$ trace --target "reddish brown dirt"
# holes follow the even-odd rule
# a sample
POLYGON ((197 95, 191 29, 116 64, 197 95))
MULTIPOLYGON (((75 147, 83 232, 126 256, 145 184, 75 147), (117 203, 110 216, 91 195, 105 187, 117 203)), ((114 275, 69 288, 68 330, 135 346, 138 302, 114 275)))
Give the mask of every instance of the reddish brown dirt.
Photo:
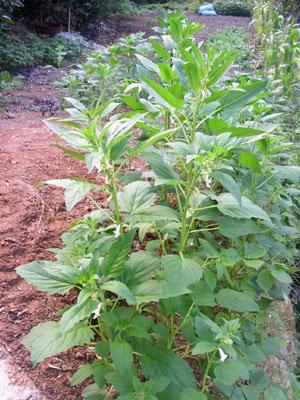
MULTIPOLYGON (((91 209, 89 203, 83 203, 68 215, 65 209, 62 190, 46 187, 34 188, 37 183, 48 179, 72 177, 84 174, 84 167, 80 163, 61 153, 51 145, 54 141, 54 136, 43 123, 44 114, 58 112, 58 91, 53 82, 57 79, 56 72, 39 70, 30 77, 23 88, 7 94, 7 106, 0 114, 0 216, 0 345, 4 346, 13 359, 16 367, 22 369, 33 381, 42 394, 49 400, 81 400, 80 389, 69 386, 71 376, 77 369, 79 365, 87 361, 89 357, 84 349, 78 348, 49 359, 32 369, 28 351, 20 344, 23 337, 35 324, 55 318, 56 311, 74 300, 72 294, 64 298, 57 296, 48 296, 38 291, 17 276, 15 272, 16 266, 38 259, 52 259, 52 254, 46 249, 60 245, 60 237, 74 219, 78 218, 91 209)), ((148 29, 154 21, 145 17, 117 17, 118 31, 122 33, 148 29), (127 31, 123 25, 131 28, 127 31)), ((206 38, 207 34, 228 25, 236 25, 248 27, 249 19, 226 17, 210 18, 206 20, 207 27, 200 39, 206 38)), ((116 39, 107 37, 106 42, 116 39)), ((101 201, 106 202, 103 195, 101 201)))
MULTIPOLYGON (((113 16, 107 19, 106 23, 106 29, 103 34, 98 36, 97 41, 101 44, 107 45, 117 40, 124 35, 139 32, 145 32, 148 36, 155 34, 152 28, 157 25, 156 16, 155 12, 144 16, 113 16)), ((212 16, 208 17, 202 16, 192 13, 191 12, 188 16, 191 21, 197 22, 201 22, 204 26, 203 30, 196 34, 196 39, 199 41, 205 40, 212 33, 218 30, 220 30, 226 27, 241 27, 248 31, 250 30, 250 25, 251 19, 243 17, 221 16, 212 16)))

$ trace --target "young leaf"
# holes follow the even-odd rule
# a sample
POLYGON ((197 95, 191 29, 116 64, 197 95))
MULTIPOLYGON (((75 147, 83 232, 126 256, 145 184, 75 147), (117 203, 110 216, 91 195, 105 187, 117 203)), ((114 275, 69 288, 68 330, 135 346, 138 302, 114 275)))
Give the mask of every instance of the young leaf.
POLYGON ((33 328, 27 336, 23 339, 23 343, 30 351, 32 361, 34 365, 53 355, 67 350, 72 347, 85 344, 91 341, 94 335, 92 329, 82 323, 75 325, 71 330, 64 334, 61 331, 59 322, 50 321, 48 322, 39 324, 33 328))
POLYGON ((166 107, 172 111, 175 109, 180 109, 182 106, 184 101, 180 98, 175 97, 173 93, 159 84, 149 78, 143 77, 142 80, 143 80, 145 89, 148 91, 151 96, 153 96, 156 101, 160 104, 166 107))
POLYGON ((135 236, 136 230, 132 230, 121 235, 112 245, 108 253, 105 257, 102 264, 102 271, 105 276, 114 277, 120 276, 123 272, 124 264, 128 257, 128 254, 132 246, 132 243, 135 236))
POLYGON ((17 273, 29 283, 37 287, 39 290, 44 291, 50 294, 66 294, 79 280, 81 273, 78 269, 68 265, 63 265, 49 261, 35 261, 17 268, 17 273))
POLYGON ((60 327, 63 334, 64 334, 74 327, 78 323, 83 320, 89 318, 94 310, 95 310, 97 306, 97 302, 94 301, 89 297, 90 295, 89 291, 83 290, 78 297, 77 303, 66 311, 64 313, 60 321, 60 327))
POLYGON ((244 293, 240 292, 230 289, 222 289, 216 294, 216 299, 219 305, 229 310, 237 312, 258 312, 259 310, 258 304, 254 301, 252 297, 244 293))
POLYGON ((253 153, 249 151, 242 151, 239 156, 239 162, 247 168, 249 168, 252 172, 256 173, 260 173, 261 171, 261 169, 258 157, 253 153))

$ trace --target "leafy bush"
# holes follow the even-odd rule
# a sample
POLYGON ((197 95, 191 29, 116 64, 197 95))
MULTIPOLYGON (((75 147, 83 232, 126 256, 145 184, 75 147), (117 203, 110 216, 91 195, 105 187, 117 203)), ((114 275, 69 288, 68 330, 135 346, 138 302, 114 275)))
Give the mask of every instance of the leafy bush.
POLYGON ((0 31, 0 50, 1 68, 11 71, 14 71, 25 68, 30 68, 39 64, 49 64, 58 66, 59 60, 59 50, 63 45, 66 60, 71 60, 80 57, 85 48, 84 44, 66 39, 58 36, 54 38, 42 39, 33 33, 29 34, 28 33, 24 39, 10 33, 10 31, 0 31))
POLYGON ((214 0, 214 5, 216 12, 220 15, 242 16, 249 17, 251 16, 253 8, 253 6, 250 0, 216 0, 215 2, 214 0))
POLYGON ((137 78, 136 67, 136 54, 149 55, 150 45, 145 41, 143 32, 136 34, 132 34, 123 38, 118 42, 107 48, 107 51, 97 51, 91 52, 83 64, 79 64, 64 77, 61 79, 60 84, 64 88, 67 95, 78 99, 86 105, 91 105, 98 101, 101 96, 102 102, 123 91, 130 81, 137 78))
POLYGON ((95 383, 86 387, 82 394, 85 399, 102 399, 112 397, 122 399, 170 400, 255 398, 287 400, 286 391, 271 382, 261 365, 271 354, 278 355, 287 344, 278 338, 269 336, 266 327, 271 311, 269 307, 273 301, 286 299, 290 290, 291 274, 298 251, 289 239, 299 237, 298 223, 299 209, 294 200, 300 178, 299 167, 278 165, 289 153, 289 143, 263 123, 261 103, 266 95, 266 81, 242 78, 235 86, 222 86, 223 78, 237 58, 232 51, 217 52, 207 47, 205 56, 192 40, 192 33, 199 27, 178 14, 169 14, 166 20, 160 19, 160 37, 150 41, 155 55, 153 60, 136 53, 137 75, 116 97, 107 100, 100 95, 98 101, 88 106, 73 98, 67 98, 69 118, 46 123, 68 146, 57 145, 64 152, 85 163, 88 171, 97 171, 101 179, 91 182, 78 178, 46 181, 47 185, 63 188, 68 212, 87 196, 97 207, 63 237, 64 248, 54 250, 57 261, 36 261, 18 268, 19 275, 38 288, 50 294, 64 294, 74 287, 78 294, 76 304, 63 310, 61 319, 40 324, 32 329, 23 342, 30 351, 34 365, 45 359, 74 346, 87 344, 96 356, 94 362, 83 366, 73 376, 72 385, 78 385, 93 376, 95 383), (94 198, 93 191, 105 192, 111 201, 105 209, 94 198), (134 157, 143 158, 148 168, 144 171, 130 171, 134 157), (144 134, 137 139, 137 130, 144 134), (195 374, 203 379, 198 383, 195 374))
POLYGON ((238 55, 237 61, 244 67, 249 66, 252 60, 253 56, 250 44, 250 40, 249 36, 243 28, 235 27, 230 27, 217 31, 210 35, 207 42, 210 47, 217 49, 231 50, 236 52, 238 55))

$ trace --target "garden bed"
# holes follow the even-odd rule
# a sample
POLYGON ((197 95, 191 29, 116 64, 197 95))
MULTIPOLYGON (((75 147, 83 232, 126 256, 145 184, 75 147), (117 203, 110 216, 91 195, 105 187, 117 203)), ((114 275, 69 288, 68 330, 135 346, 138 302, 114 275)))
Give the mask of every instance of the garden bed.
MULTIPOLYGON (((66 213, 62 191, 48 187, 34 188, 37 182, 54 179, 83 175, 83 170, 78 163, 52 146, 53 136, 42 121, 45 116, 58 113, 58 105, 57 88, 53 85, 57 78, 56 72, 40 70, 25 83, 24 88, 9 94, 8 110, 2 113, 0 121, 1 130, 0 143, 2 150, 2 157, 0 161, 0 175, 1 183, 0 204, 3 216, 0 229, 1 238, 0 283, 1 308, 0 327, 0 340, 13 359, 16 366, 22 368, 48 400, 81 399, 80 387, 70 388, 71 377, 80 365, 91 360, 84 348, 79 347, 47 360, 32 369, 28 351, 22 346, 21 341, 25 333, 38 323, 57 318, 55 312, 65 306, 74 302, 75 297, 73 292, 63 298, 58 296, 48 296, 39 292, 15 274, 15 266, 38 259, 54 259, 47 249, 60 246, 60 236, 69 226, 73 220, 82 216, 93 208, 89 202, 84 202, 70 213, 66 213)), ((117 39, 119 35, 146 29, 149 34, 152 20, 147 17, 126 17, 113 17, 107 21, 111 29, 104 37, 98 38, 99 43, 107 44, 117 39)), ((204 17, 200 19, 206 24, 206 28, 197 39, 202 41, 211 33, 228 25, 242 26, 248 29, 249 19, 229 17, 204 17)), ((107 201, 105 197, 99 199, 103 206, 107 201)))

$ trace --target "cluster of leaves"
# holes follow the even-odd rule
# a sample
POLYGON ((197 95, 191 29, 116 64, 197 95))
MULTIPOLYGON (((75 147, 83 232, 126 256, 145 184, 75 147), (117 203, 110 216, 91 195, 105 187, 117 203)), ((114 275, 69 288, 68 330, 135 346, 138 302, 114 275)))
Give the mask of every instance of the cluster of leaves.
POLYGON ((207 42, 209 46, 218 49, 229 50, 234 51, 238 54, 237 63, 244 68, 249 68, 251 65, 253 57, 252 50, 250 44, 250 40, 249 36, 246 31, 242 28, 236 27, 228 27, 221 30, 215 32, 210 35, 207 42))
POLYGON ((109 47, 103 51, 95 51, 90 53, 84 63, 78 65, 70 71, 66 76, 61 79, 60 84, 67 91, 68 95, 81 101, 84 105, 91 105, 99 101, 105 101, 118 94, 123 93, 125 87, 137 78, 136 67, 136 54, 147 55, 152 56, 150 45, 144 37, 144 33, 137 33, 124 37, 118 42, 109 47))
POLYGON ((252 13, 253 9, 253 5, 251 0, 215 0, 214 3, 213 2, 216 12, 220 15, 226 15, 237 16, 250 17, 252 13))
POLYGON ((280 4, 275 3, 271 0, 264 0, 266 1, 256 3, 254 14, 255 22, 257 30, 258 46, 258 53, 261 66, 261 72, 268 80, 273 99, 274 105, 273 109, 278 112, 282 112, 286 114, 289 125, 294 132, 290 135, 295 139, 299 137, 299 133, 295 134, 300 116, 300 86, 299 82, 300 72, 300 66, 299 62, 300 52, 300 26, 290 19, 280 14, 281 9, 280 4))
MULTIPOLYGON (((193 33, 201 27, 177 13, 169 14, 166 20, 160 19, 160 37, 150 41, 155 61, 136 53, 137 78, 124 89, 122 94, 106 101, 100 94, 99 101, 87 106, 74 98, 67 98, 69 118, 65 120, 48 121, 48 125, 69 147, 57 146, 64 152, 85 163, 88 171, 96 171, 105 178, 104 184, 77 179, 49 180, 47 184, 64 188, 67 211, 71 209, 86 196, 98 207, 63 236, 63 249, 53 249, 58 260, 33 262, 18 268, 19 275, 38 288, 51 294, 64 294, 73 288, 78 292, 77 303, 61 311, 62 316, 59 322, 50 321, 34 327, 24 340, 34 364, 76 345, 88 344, 95 355, 95 361, 80 368, 73 377, 72 384, 77 385, 92 376, 95 383, 84 388, 83 397, 89 400, 113 397, 122 400, 203 400, 212 399, 259 400, 288 399, 286 391, 273 384, 260 366, 270 355, 278 355, 287 344, 278 337, 269 337, 266 327, 272 301, 286 299, 289 294, 294 256, 297 252, 288 240, 299 235, 295 198, 299 193, 300 167, 279 165, 291 147, 281 135, 274 135, 274 128, 262 121, 263 108, 259 105, 266 95, 266 81, 241 78, 238 84, 225 86, 223 77, 238 57, 233 51, 218 52, 210 47, 200 48, 192 41, 193 33), (110 201, 109 208, 102 208, 92 193, 99 190, 106 193, 110 201), (147 166, 143 171, 130 172, 132 160, 136 157, 143 158, 147 166), (202 377, 199 383, 196 374, 202 377)), ((298 385, 293 381, 294 389, 299 391, 298 385)))
POLYGON ((86 49, 86 46, 81 42, 72 41, 62 37, 58 36, 54 38, 41 38, 32 33, 28 34, 23 38, 21 38, 16 35, 12 34, 10 30, 6 28, 0 31, 0 50, 1 68, 10 71, 15 71, 32 67, 41 64, 48 64, 56 66, 59 66, 61 50, 63 47, 66 60, 71 60, 78 59, 86 49))

